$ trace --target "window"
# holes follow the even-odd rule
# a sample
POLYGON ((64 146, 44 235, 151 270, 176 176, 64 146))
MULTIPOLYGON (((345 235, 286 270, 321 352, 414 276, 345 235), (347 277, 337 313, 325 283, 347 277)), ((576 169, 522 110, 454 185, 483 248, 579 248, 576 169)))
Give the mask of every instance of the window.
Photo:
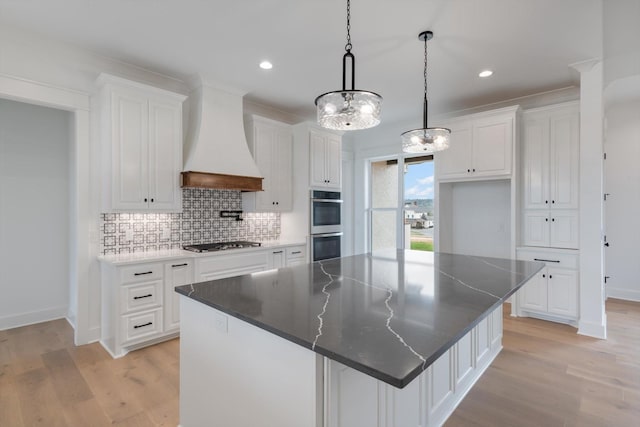
POLYGON ((369 250, 373 251, 386 248, 404 247, 419 250, 433 250, 434 209, 433 205, 434 187, 433 156, 421 156, 408 158, 398 157, 369 161, 369 178, 370 188, 368 204, 369 208, 369 250))

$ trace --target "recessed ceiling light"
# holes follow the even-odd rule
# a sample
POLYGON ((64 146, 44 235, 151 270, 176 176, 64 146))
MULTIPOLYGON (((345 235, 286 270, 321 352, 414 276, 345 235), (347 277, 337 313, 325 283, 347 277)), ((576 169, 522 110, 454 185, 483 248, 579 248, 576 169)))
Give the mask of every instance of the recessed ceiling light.
POLYGON ((485 78, 491 76, 493 73, 493 71, 489 70, 484 70, 479 73, 479 77, 485 78))
POLYGON ((263 69, 268 70, 273 68, 273 64, 271 62, 267 61, 263 61, 258 65, 263 69))

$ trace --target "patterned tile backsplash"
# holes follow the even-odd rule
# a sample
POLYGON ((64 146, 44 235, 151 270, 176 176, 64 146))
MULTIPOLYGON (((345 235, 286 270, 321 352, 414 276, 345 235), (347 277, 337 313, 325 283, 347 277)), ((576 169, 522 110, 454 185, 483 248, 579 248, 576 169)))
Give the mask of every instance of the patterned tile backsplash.
POLYGON ((180 248, 184 245, 239 240, 261 241, 278 240, 280 235, 280 213, 243 213, 244 221, 237 221, 233 218, 220 218, 220 210, 242 210, 241 192, 229 190, 183 189, 183 213, 101 213, 101 254, 129 253, 180 248))

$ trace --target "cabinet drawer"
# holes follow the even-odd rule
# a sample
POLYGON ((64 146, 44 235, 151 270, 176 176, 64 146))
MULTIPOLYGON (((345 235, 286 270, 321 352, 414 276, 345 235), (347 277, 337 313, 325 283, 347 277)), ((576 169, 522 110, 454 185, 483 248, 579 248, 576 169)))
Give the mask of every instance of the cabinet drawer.
POLYGON ((121 287, 120 293, 121 297, 121 314, 127 313, 136 310, 152 308, 162 305, 162 280, 154 280, 142 284, 125 286, 121 287))
POLYGON ((124 284, 127 283, 131 283, 147 281, 157 279, 161 279, 163 276, 163 271, 162 264, 157 264, 139 264, 120 268, 120 283, 124 284))
POLYGON ((162 330, 162 308, 158 308, 154 310, 122 316, 121 321, 121 334, 123 344, 128 344, 137 341, 142 341, 159 334, 162 330))
POLYGON ((306 257, 306 253, 305 246, 296 246, 292 247, 287 247, 286 250, 286 256, 287 260, 294 259, 304 258, 306 257))
POLYGON ((539 251, 524 249, 517 249, 517 259, 529 261, 540 261, 545 262, 547 266, 554 267, 574 269, 578 269, 579 264, 578 261, 578 254, 572 254, 570 253, 539 251))

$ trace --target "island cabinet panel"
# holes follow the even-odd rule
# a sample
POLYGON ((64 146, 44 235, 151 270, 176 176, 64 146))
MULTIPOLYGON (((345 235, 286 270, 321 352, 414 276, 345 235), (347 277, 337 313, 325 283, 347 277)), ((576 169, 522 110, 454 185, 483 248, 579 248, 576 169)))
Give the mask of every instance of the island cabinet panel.
POLYGON ((250 324, 183 296, 181 300, 182 326, 180 349, 180 426, 187 427, 232 426, 237 427, 275 426, 280 427, 321 427, 323 386, 322 375, 323 358, 307 349, 250 324))
POLYGON ((442 425, 482 374, 502 349, 502 306, 500 305, 440 357, 415 379, 402 389, 391 386, 335 361, 328 360, 326 364, 327 392, 328 400, 326 404, 326 425, 330 427, 355 427, 438 426, 442 425))

